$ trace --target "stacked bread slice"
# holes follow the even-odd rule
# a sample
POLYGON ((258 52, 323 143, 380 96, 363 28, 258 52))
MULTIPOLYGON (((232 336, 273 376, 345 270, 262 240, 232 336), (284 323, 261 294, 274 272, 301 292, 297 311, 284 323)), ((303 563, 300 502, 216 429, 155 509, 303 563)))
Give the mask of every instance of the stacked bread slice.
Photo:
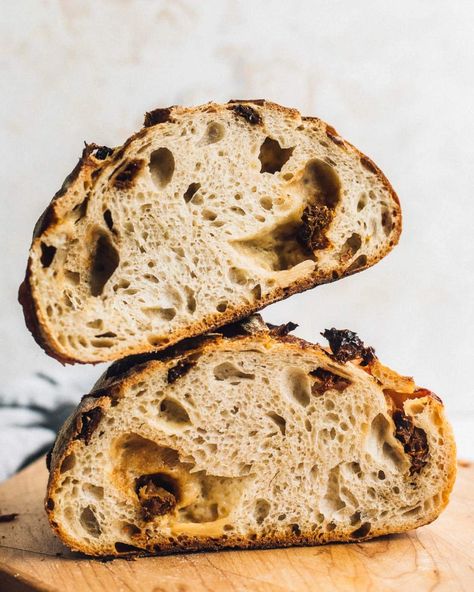
POLYGON ((269 328, 254 312, 291 294, 343 277, 376 263, 397 243, 401 228, 400 204, 392 188, 377 166, 321 121, 265 101, 235 101, 189 109, 176 107, 148 112, 144 128, 117 149, 87 145, 78 164, 36 225, 25 281, 19 291, 26 321, 37 342, 63 363, 115 361, 59 432, 52 454, 46 506, 52 527, 70 548, 98 556, 241 547, 246 548, 359 540, 416 527, 434 520, 446 504, 455 474, 455 446, 440 399, 384 366, 352 331, 326 330, 329 349, 289 336, 292 324, 269 328))

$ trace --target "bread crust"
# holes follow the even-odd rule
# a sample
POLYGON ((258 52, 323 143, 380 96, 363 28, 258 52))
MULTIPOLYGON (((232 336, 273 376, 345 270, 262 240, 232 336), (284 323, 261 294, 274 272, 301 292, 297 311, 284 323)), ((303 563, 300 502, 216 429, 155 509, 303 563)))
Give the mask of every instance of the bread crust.
MULTIPOLYGON (((120 357, 128 356, 165 348, 186 338, 193 337, 237 321, 273 303, 287 298, 294 294, 306 291, 318 285, 329 283, 370 267, 386 256, 398 242, 402 227, 402 217, 398 198, 389 181, 373 161, 338 135, 335 129, 316 117, 303 117, 303 121, 314 121, 325 126, 327 138, 344 149, 353 151, 389 192, 397 211, 389 242, 375 254, 368 256, 364 262, 358 266, 344 269, 342 265, 339 273, 329 277, 327 273, 315 271, 295 280, 286 287, 276 286, 257 302, 237 307, 228 307, 227 311, 208 315, 180 330, 175 330, 163 345, 149 344, 145 342, 123 348, 120 356, 111 351, 104 350, 99 358, 93 360, 86 354, 82 356, 75 352, 73 356, 69 350, 58 342, 40 308, 32 279, 32 259, 30 254, 25 277, 19 291, 19 301, 23 308, 26 324, 33 337, 46 353, 62 363, 97 363, 114 360, 120 357)), ((71 200, 74 192, 87 186, 91 192, 102 167, 102 161, 94 156, 100 147, 95 144, 86 144, 79 161, 36 224, 31 248, 38 246, 40 241, 60 223, 58 211, 63 204, 71 200)), ((118 162, 123 156, 128 146, 135 140, 146 136, 152 128, 166 121, 171 121, 185 114, 233 109, 237 103, 245 104, 264 105, 266 110, 282 113, 287 118, 298 120, 300 116, 299 111, 263 100, 248 100, 246 101, 232 101, 222 105, 211 103, 192 108, 175 106, 164 109, 159 109, 145 115, 145 126, 126 141, 121 147, 114 149, 111 156, 112 162, 118 162), (158 111, 160 116, 152 115, 158 111)))
MULTIPOLYGON (((138 360, 136 364, 119 368, 117 373, 107 371, 97 382, 90 394, 84 396, 76 410, 59 432, 51 456, 50 472, 45 503, 45 507, 51 526, 59 538, 74 550, 88 554, 105 555, 85 547, 80 547, 55 520, 55 513, 49 501, 59 481, 61 462, 80 445, 81 421, 83 414, 99 408, 104 414, 116 398, 121 398, 134 383, 145 380, 160 366, 174 364, 180 360, 218 349, 222 342, 226 340, 226 348, 239 348, 245 340, 258 341, 264 347, 277 341, 297 350, 310 350, 323 362, 336 363, 329 353, 319 346, 290 335, 280 335, 275 331, 262 330, 253 333, 234 336, 230 338, 220 334, 206 336, 198 342, 192 341, 182 346, 180 351, 170 350, 151 354, 148 360, 138 360)), ((425 400, 439 415, 444 423, 445 438, 450 452, 448 477, 441 492, 439 505, 423 516, 407 520, 405 527, 391 530, 372 529, 369 535, 357 537, 350 530, 337 536, 337 542, 347 542, 362 541, 389 534, 404 532, 428 524, 437 518, 447 504, 454 484, 456 473, 456 446, 451 428, 444 418, 444 407, 441 399, 429 390, 417 388, 412 379, 398 375, 395 371, 384 366, 376 359, 364 368, 353 362, 345 362, 344 367, 348 373, 366 372, 381 388, 391 389, 396 385, 405 390, 408 398, 418 398, 425 400)), ((138 538, 136 547, 124 548, 123 552, 118 551, 110 556, 140 556, 192 551, 214 551, 228 548, 255 549, 323 544, 336 541, 330 533, 316 534, 312 531, 295 533, 287 532, 284 536, 274 535, 255 539, 229 535, 225 541, 218 537, 188 536, 150 548, 145 539, 138 538)))

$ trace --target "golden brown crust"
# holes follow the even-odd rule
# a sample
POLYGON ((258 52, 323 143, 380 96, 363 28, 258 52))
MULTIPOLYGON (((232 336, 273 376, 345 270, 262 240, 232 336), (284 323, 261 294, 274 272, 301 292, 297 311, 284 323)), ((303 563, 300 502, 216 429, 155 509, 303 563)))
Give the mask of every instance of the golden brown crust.
MULTIPOLYGON (((331 275, 315 272, 297 280, 285 288, 278 286, 257 302, 234 308, 230 307, 223 313, 211 314, 179 331, 167 336, 161 345, 151 345, 145 341, 123 351, 119 354, 104 350, 99 358, 81 357, 76 352, 72 358, 64 347, 60 345, 49 330, 47 321, 41 314, 30 278, 31 255, 28 264, 26 278, 22 285, 20 302, 23 307, 26 323, 34 338, 47 354, 64 363, 97 363, 115 360, 122 357, 163 349, 184 339, 208 332, 243 318, 273 303, 287 298, 293 295, 356 273, 370 267, 386 256, 398 242, 402 226, 402 220, 398 197, 390 183, 380 169, 367 157, 349 143, 338 136, 335 129, 315 117, 302 117, 303 121, 313 121, 325 125, 328 138, 339 145, 352 150, 362 159, 369 174, 374 174, 389 191, 397 208, 391 240, 384 249, 369 257, 358 258, 351 264, 337 273, 331 275)), ((94 156, 94 152, 100 147, 95 144, 86 144, 78 164, 67 178, 36 225, 32 246, 46 233, 53 230, 59 219, 58 204, 72 194, 77 184, 86 185, 90 194, 104 165, 104 160, 94 156)), ((180 115, 213 109, 235 109, 238 104, 246 105, 251 104, 282 113, 287 117, 297 120, 300 116, 298 111, 262 99, 240 101, 232 100, 228 104, 218 105, 213 103, 191 108, 175 106, 164 109, 158 109, 147 114, 145 121, 146 126, 133 135, 118 149, 109 149, 112 153, 106 156, 113 162, 118 162, 123 156, 125 149, 135 140, 144 136, 156 125, 171 121, 180 115)))

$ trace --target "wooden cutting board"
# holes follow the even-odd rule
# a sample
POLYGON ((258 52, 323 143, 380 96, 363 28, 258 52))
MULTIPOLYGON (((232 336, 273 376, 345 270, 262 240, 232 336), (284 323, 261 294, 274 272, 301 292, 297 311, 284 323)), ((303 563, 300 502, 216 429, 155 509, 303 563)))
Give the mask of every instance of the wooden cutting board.
POLYGON ((255 551, 233 551, 138 559, 133 561, 121 559, 105 562, 91 560, 68 551, 50 532, 42 506, 47 475, 44 460, 36 463, 0 486, 0 514, 19 513, 13 521, 0 523, 0 592, 49 591, 60 592, 199 592, 328 591, 405 591, 474 591, 474 466, 459 462, 458 476, 450 506, 435 523, 407 534, 387 537, 361 544, 336 544, 318 547, 255 551))

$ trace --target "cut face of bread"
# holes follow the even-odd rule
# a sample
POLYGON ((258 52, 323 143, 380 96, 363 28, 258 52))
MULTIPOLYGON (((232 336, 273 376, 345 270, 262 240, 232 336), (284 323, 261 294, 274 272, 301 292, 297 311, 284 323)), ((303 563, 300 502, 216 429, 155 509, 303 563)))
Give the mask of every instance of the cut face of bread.
POLYGON ((442 402, 428 390, 416 388, 411 379, 398 376, 361 348, 351 351, 355 361, 340 362, 336 346, 332 354, 306 342, 284 335, 282 330, 262 331, 230 337, 208 336, 171 352, 149 356, 148 361, 124 361, 112 366, 90 395, 86 396, 59 435, 52 454, 46 506, 51 525, 63 541, 73 549, 92 555, 115 555, 209 549, 267 547, 361 540, 384 534, 405 531, 433 521, 446 505, 455 475, 455 447, 450 426, 445 419, 442 402))
POLYGON ((301 117, 297 111, 263 101, 222 104, 208 104, 200 107, 160 109, 146 115, 145 127, 118 149, 87 145, 80 161, 37 224, 25 281, 19 293, 29 328, 48 353, 65 362, 99 362, 158 349, 234 321, 287 296, 364 269, 381 259, 397 243, 402 223, 398 200, 388 181, 372 161, 338 136, 335 130, 317 118, 301 117))

